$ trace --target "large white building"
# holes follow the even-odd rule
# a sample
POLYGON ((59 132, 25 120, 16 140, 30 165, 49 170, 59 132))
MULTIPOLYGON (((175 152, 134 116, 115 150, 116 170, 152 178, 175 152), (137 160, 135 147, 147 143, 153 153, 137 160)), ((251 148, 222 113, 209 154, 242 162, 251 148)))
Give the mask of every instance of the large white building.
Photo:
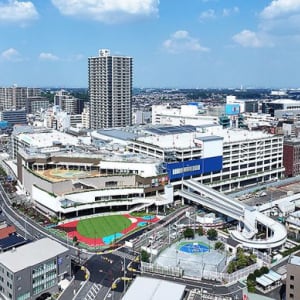
POLYGON ((271 181, 282 178, 284 170, 282 158, 283 148, 283 137, 260 132, 237 129, 222 129, 220 125, 194 126, 187 125, 183 126, 139 126, 93 131, 90 137, 77 137, 55 131, 33 129, 25 131, 18 131, 13 134, 13 152, 18 161, 18 179, 33 198, 51 212, 66 214, 81 210, 92 209, 104 210, 109 207, 134 207, 138 205, 156 205, 157 207, 172 203, 174 198, 180 199, 178 193, 182 188, 182 180, 192 178, 201 183, 206 184, 220 191, 229 192, 243 187, 271 181))
POLYGON ((152 124, 157 125, 159 124, 164 125, 178 126, 185 125, 190 125, 197 126, 207 124, 218 124, 218 116, 213 116, 205 115, 203 108, 201 103, 191 103, 186 105, 181 105, 179 109, 179 107, 171 107, 169 104, 165 105, 152 105, 152 124))
POLYGON ((88 73, 90 104, 90 126, 92 129, 103 128, 119 127, 131 125, 132 121, 132 58, 125 56, 112 56, 109 50, 105 49, 101 49, 98 57, 90 57, 88 60, 88 73))
POLYGON ((274 180, 282 177, 284 171, 282 155, 283 151, 283 137, 258 131, 251 131, 239 129, 224 129, 217 125, 208 125, 206 126, 182 126, 178 127, 170 126, 154 128, 144 131, 148 134, 134 138, 128 146, 131 152, 147 154, 151 156, 162 157, 166 165, 170 181, 174 186, 179 188, 181 178, 194 178, 201 183, 210 185, 221 191, 232 191, 247 186, 274 180), (183 168, 181 173, 173 174, 174 168, 183 168), (197 165, 206 164, 208 169, 201 167, 196 171, 197 165), (187 171, 192 165, 194 169, 193 172, 187 171))

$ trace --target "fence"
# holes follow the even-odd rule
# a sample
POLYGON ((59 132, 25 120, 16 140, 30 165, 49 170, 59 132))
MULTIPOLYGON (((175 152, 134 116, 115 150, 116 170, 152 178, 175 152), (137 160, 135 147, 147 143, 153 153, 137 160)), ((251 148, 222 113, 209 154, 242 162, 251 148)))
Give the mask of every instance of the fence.
POLYGON ((182 277, 183 275, 183 271, 181 268, 177 267, 166 266, 162 266, 154 264, 142 262, 141 265, 141 272, 144 273, 154 273, 171 276, 176 277, 182 277))
POLYGON ((200 277, 196 276, 188 276, 184 275, 184 270, 178 267, 164 266, 148 263, 142 262, 141 267, 141 272, 144 273, 148 272, 149 273, 157 273, 159 274, 186 278, 184 279, 189 279, 198 281, 203 279, 214 280, 222 282, 231 283, 239 281, 242 277, 243 279, 260 267, 258 263, 249 266, 230 274, 222 272, 207 270, 202 270, 200 277))
POLYGON ((272 257, 266 253, 264 252, 259 251, 255 249, 253 250, 253 254, 255 254, 258 259, 262 260, 265 265, 270 266, 272 261, 272 257))
POLYGON ((236 299, 232 296, 218 295, 209 293, 205 290, 201 289, 193 289, 189 294, 187 300, 224 300, 231 300, 236 299))

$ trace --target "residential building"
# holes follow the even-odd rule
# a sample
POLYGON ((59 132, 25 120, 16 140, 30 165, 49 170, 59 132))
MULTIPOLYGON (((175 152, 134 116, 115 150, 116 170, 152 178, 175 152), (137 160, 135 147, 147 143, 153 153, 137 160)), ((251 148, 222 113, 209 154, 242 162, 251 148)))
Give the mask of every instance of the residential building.
POLYGON ((26 99, 30 97, 36 97, 41 96, 41 90, 37 88, 20 87, 14 86, 12 87, 0 87, 0 111, 8 109, 24 109, 26 106, 26 99))
POLYGON ((88 60, 88 78, 89 86, 90 108, 90 127, 93 129, 129 126, 132 122, 132 58, 125 56, 112 56, 109 50, 105 49, 101 49, 98 57, 90 57, 88 60))
POLYGON ((299 299, 300 291, 300 284, 299 286, 300 278, 300 252, 291 255, 289 258, 287 266, 286 288, 286 300, 294 300, 299 299))
POLYGON ((53 107, 49 109, 45 112, 44 119, 44 126, 48 128, 54 128, 54 129, 62 131, 70 127, 70 116, 71 115, 66 112, 61 110, 59 106, 53 106, 53 107))
POLYGON ((24 109, 20 109, 18 110, 6 110, 1 112, 1 121, 7 121, 10 126, 13 126, 17 124, 23 124, 21 125, 27 124, 26 110, 24 109))
POLYGON ((81 115, 82 117, 82 122, 83 128, 87 128, 86 129, 90 128, 90 110, 89 106, 85 106, 81 115))
POLYGON ((29 114, 34 114, 38 112, 45 111, 49 106, 49 101, 46 97, 36 96, 34 97, 28 97, 26 100, 26 113, 29 114))
POLYGON ((83 110, 83 100, 75 98, 75 97, 70 94, 70 93, 63 90, 61 90, 56 93, 54 97, 54 105, 58 105, 61 109, 61 110, 66 112, 69 114, 81 114, 83 110))
POLYGON ((285 168, 285 176, 290 177, 292 177, 300 175, 300 139, 298 138, 293 138, 291 139, 285 139, 283 146, 283 164, 285 168))
POLYGON ((80 114, 71 114, 70 116, 69 114, 70 122, 70 126, 73 127, 82 126, 82 115, 80 114))
POLYGON ((35 299, 40 295, 46 292, 54 293, 58 293, 58 283, 65 278, 71 276, 71 260, 68 248, 53 240, 48 238, 44 238, 19 247, 7 252, 0 254, 0 295, 5 299, 20 300, 35 299))

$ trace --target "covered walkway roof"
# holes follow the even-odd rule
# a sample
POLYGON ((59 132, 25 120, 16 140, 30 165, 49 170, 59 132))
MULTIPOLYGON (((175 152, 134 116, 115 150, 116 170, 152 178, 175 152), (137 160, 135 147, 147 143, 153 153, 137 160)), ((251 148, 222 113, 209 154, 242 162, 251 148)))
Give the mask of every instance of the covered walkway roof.
POLYGON ((122 300, 167 300, 165 299, 179 300, 183 299, 184 292, 185 288, 185 285, 175 283, 164 280, 152 278, 140 277, 136 277, 136 278, 129 288, 122 300))
POLYGON ((281 275, 272 270, 270 270, 269 273, 263 275, 257 278, 256 277, 256 282, 263 286, 263 287, 267 287, 281 280, 281 275))

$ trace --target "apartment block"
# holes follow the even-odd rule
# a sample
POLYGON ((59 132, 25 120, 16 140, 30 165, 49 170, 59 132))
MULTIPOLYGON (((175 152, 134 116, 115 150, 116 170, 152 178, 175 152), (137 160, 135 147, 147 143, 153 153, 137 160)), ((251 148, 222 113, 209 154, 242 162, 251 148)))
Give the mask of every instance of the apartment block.
POLYGON ((65 247, 49 238, 45 238, 19 247, 7 252, 0 254, 0 298, 18 300, 36 299, 40 295, 46 292, 54 293, 58 292, 58 283, 63 279, 71 275, 71 260, 68 248, 65 247))

